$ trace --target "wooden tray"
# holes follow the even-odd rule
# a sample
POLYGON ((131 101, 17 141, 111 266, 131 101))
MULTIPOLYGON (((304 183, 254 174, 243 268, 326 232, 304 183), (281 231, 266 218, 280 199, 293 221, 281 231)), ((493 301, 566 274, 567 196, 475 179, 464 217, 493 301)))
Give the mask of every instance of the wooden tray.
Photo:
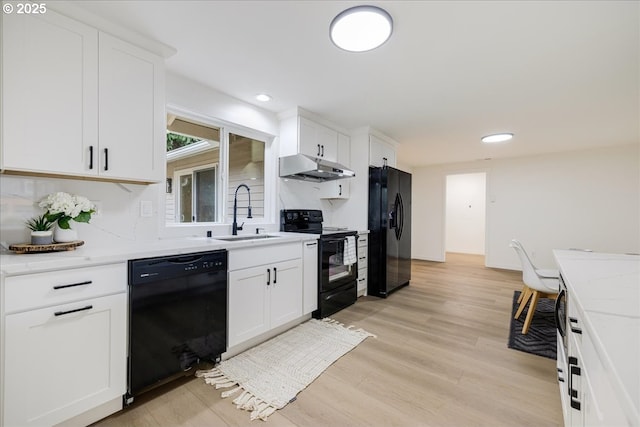
POLYGON ((9 250, 13 251, 19 254, 38 253, 75 250, 75 248, 84 244, 84 241, 78 240, 77 241, 62 243, 55 243, 42 245, 22 244, 15 244, 9 246, 9 250))

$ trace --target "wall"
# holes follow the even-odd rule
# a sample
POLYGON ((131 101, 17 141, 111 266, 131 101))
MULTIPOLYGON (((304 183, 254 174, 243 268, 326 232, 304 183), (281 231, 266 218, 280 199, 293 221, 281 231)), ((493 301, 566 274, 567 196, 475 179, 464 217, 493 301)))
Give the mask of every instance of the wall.
POLYGON ((520 270, 520 264, 513 250, 507 246, 512 238, 519 238, 539 268, 555 266, 552 254, 553 248, 588 248, 599 251, 621 253, 640 251, 640 154, 638 145, 633 145, 522 158, 506 159, 415 168, 413 172, 413 218, 412 249, 414 258, 439 261, 444 261, 444 228, 445 178, 448 173, 487 171, 487 217, 486 266, 520 270))
POLYGON ((446 239, 445 248, 446 252, 451 252, 475 254, 485 254, 485 247, 486 173, 469 173, 467 174, 454 174, 446 176, 446 239))

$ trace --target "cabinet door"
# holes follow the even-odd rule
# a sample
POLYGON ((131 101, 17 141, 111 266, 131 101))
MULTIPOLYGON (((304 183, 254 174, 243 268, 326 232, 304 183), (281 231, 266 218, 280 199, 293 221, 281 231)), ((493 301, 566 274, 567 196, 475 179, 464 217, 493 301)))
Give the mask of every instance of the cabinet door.
POLYGON ((318 297, 318 241, 316 240, 303 242, 303 314, 311 313, 317 309, 318 297))
POLYGON ((162 59, 148 52, 106 34, 100 33, 99 38, 99 119, 99 159, 98 166, 100 175, 105 177, 149 181, 159 181, 163 175, 164 164, 162 160, 165 149, 164 136, 166 131, 164 127, 164 100, 162 96, 164 89, 164 75, 162 59))
POLYGON ((45 14, 5 14, 2 18, 2 91, 2 169, 47 173, 58 173, 79 175, 96 173, 89 170, 89 146, 97 146, 97 53, 98 31, 48 9, 45 14))
MULTIPOLYGON (((320 183, 320 198, 327 199, 348 199, 350 196, 350 179, 340 179, 337 180, 320 183)), ((337 158, 337 162, 348 167, 350 164, 350 137, 344 134, 338 133, 337 158)))
POLYGON ((125 293, 113 295, 57 306, 8 315, 5 319, 5 343, 4 426, 36 426, 56 424, 123 395, 126 390, 126 345, 127 299, 125 293))
POLYGON ((371 166, 381 167, 385 165, 392 167, 396 167, 396 155, 395 148, 390 144, 375 136, 371 135, 370 138, 370 157, 369 161, 371 166))
POLYGON ((270 328, 274 328, 302 316, 302 310, 302 264, 300 259, 278 263, 273 266, 271 276, 271 283, 269 287, 270 297, 270 328))
POLYGON ((321 146, 321 158, 331 161, 338 161, 338 133, 332 129, 320 125, 318 131, 318 139, 321 146))
POLYGON ((299 117, 298 140, 300 153, 315 157, 320 157, 330 161, 337 161, 337 155, 338 133, 331 129, 303 117, 299 117))
POLYGON ((350 195, 350 187, 348 179, 340 179, 338 180, 328 181, 319 184, 320 192, 319 197, 323 199, 348 199, 350 195))
POLYGON ((228 333, 229 347, 232 347, 246 340, 261 334, 269 329, 267 284, 268 274, 266 265, 229 272, 229 277, 228 296, 229 294, 228 333))

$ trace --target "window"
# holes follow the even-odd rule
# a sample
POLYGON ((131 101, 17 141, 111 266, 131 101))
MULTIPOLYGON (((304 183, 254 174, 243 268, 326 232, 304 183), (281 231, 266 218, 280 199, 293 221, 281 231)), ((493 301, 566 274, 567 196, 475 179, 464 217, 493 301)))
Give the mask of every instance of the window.
POLYGON ((246 217, 246 211, 243 209, 249 205, 249 195, 251 199, 252 215, 254 218, 264 217, 264 153, 265 151, 264 142, 239 135, 231 133, 229 135, 229 179, 227 203, 227 215, 232 218, 233 212, 233 206, 236 188, 241 184, 247 185, 250 189, 250 194, 243 189, 238 191, 237 198, 238 205, 239 217, 246 217))
POLYGON ((179 184, 176 186, 175 203, 177 209, 174 222, 216 222, 216 185, 217 167, 204 166, 200 168, 176 170, 172 181, 179 184))
POLYGON ((243 188, 237 193, 238 219, 246 218, 248 213, 249 199, 253 218, 264 219, 265 183, 265 142, 255 135, 245 136, 254 132, 245 132, 220 125, 169 115, 167 122, 167 175, 166 212, 165 216, 167 224, 191 223, 229 223, 233 215, 233 207, 236 188, 241 184, 248 185, 250 193, 243 188))

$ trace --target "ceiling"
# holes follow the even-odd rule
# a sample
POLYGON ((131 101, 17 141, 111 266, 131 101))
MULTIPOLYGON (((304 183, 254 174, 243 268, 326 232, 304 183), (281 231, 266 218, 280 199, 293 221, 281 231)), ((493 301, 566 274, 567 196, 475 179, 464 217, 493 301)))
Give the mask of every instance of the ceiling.
POLYGON ((117 1, 74 1, 101 16, 175 48, 177 53, 165 61, 169 70, 227 94, 277 113, 299 106, 348 129, 371 126, 399 142, 398 162, 411 166, 522 156, 640 142, 640 9, 638 1, 400 1, 367 2, 387 9, 394 19, 394 34, 384 46, 366 53, 348 53, 333 46, 328 35, 330 21, 343 9, 363 3, 350 1, 117 1), (510 144, 482 145, 480 137, 503 130, 516 134, 510 144), (253 97, 262 91, 274 97, 270 103, 259 103, 253 97))

